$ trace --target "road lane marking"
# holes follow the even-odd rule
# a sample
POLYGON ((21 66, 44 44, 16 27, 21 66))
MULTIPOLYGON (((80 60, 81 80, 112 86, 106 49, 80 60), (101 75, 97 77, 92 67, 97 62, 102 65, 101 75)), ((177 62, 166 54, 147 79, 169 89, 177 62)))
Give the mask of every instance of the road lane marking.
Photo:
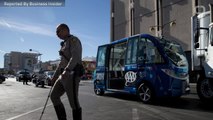
MULTIPOLYGON (((30 111, 16 116, 6 119, 7 120, 13 120, 21 117, 31 113, 35 112, 44 108, 44 106, 39 108, 38 108, 30 111)), ((99 97, 99 96, 93 94, 87 93, 86 92, 82 93, 80 91, 80 94, 89 95, 90 95, 94 96, 99 97)), ((68 100, 67 96, 66 98, 62 99, 62 101, 68 100)), ((53 103, 49 104, 45 107, 48 107, 54 104, 51 104, 53 103)))
POLYGON ((139 120, 138 109, 137 108, 133 108, 132 111, 132 120, 139 120))
MULTIPOLYGON (((45 107, 40 107, 40 108, 35 109, 25 113, 15 116, 11 118, 5 119, 8 120, 13 120, 26 115, 34 112, 40 110, 44 108, 45 107)), ((48 104, 46 107, 48 107, 52 105, 53 104, 48 104)))
MULTIPOLYGON (((30 111, 16 116, 6 119, 7 120, 13 120, 21 117, 31 113, 35 112, 44 108, 44 106, 39 108, 38 108, 30 111)), ((54 104, 50 103, 52 104, 48 104, 46 107, 52 106, 54 104)), ((62 99, 62 101, 64 101, 68 99, 69 98, 66 98, 62 99)))

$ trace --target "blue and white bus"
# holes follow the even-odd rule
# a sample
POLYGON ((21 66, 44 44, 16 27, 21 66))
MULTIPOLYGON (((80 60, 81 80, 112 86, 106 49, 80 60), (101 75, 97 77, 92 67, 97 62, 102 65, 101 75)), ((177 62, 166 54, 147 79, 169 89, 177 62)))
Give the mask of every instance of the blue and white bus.
POLYGON ((147 103, 151 102, 157 97, 169 96, 172 97, 179 97, 190 92, 189 84, 188 71, 188 63, 184 53, 180 45, 173 41, 169 41, 163 38, 159 38, 146 34, 140 34, 133 36, 115 41, 109 44, 99 46, 98 48, 96 66, 96 74, 94 80, 94 90, 97 95, 103 95, 107 91, 122 92, 126 92, 137 95, 143 103, 147 103))

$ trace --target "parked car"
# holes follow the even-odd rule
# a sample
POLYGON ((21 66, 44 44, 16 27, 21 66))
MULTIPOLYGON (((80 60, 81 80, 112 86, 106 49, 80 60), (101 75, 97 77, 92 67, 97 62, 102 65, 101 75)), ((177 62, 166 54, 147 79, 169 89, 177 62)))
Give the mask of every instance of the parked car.
POLYGON ((81 79, 84 80, 91 80, 93 77, 94 76, 90 73, 85 73, 82 77, 81 75, 81 79))
POLYGON ((2 75, 0 75, 0 84, 4 82, 6 79, 6 77, 2 75))
POLYGON ((36 87, 41 86, 41 87, 45 87, 46 74, 45 76, 44 71, 40 71, 38 72, 33 74, 32 77, 32 81, 35 85, 36 87))
POLYGON ((20 71, 17 73, 16 80, 19 81, 23 81, 21 80, 27 79, 28 81, 32 81, 30 80, 32 79, 30 73, 27 71, 20 71))
POLYGON ((55 71, 46 71, 45 73, 46 77, 45 84, 49 86, 51 86, 51 80, 53 76, 55 71))

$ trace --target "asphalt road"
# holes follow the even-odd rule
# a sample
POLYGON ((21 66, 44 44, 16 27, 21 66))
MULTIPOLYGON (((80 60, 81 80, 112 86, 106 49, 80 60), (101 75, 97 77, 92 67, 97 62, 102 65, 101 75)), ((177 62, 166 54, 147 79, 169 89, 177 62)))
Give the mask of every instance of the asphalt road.
MULTIPOLYGON (((82 81, 80 84, 80 90, 79 96, 80 102, 83 109, 83 120, 191 120, 212 120, 213 116, 213 105, 206 105, 200 102, 196 94, 194 93, 175 100, 169 99, 159 99, 157 103, 151 104, 144 104, 139 101, 136 96, 127 94, 117 93, 108 93, 103 96, 96 96, 93 92, 93 86, 91 82, 87 81, 82 81)), ((41 88, 37 88, 31 83, 28 85, 24 85, 20 82, 16 82, 14 78, 9 78, 2 84, 0 84, 0 120, 39 120, 40 116, 48 94, 51 87, 41 88)), ((55 112, 53 107, 51 101, 49 101, 46 109, 43 116, 42 120, 57 120, 55 112)), ((65 106, 68 118, 68 120, 72 120, 72 111, 69 105, 66 95, 62 96, 62 100, 65 106)))

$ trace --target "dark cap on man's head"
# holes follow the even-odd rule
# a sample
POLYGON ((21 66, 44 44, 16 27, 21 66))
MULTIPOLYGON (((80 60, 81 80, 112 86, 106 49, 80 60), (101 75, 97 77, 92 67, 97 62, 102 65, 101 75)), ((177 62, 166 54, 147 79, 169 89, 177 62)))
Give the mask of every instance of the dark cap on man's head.
POLYGON ((69 31, 70 31, 68 25, 64 23, 62 23, 58 25, 57 28, 61 27, 64 28, 65 28, 69 31))

